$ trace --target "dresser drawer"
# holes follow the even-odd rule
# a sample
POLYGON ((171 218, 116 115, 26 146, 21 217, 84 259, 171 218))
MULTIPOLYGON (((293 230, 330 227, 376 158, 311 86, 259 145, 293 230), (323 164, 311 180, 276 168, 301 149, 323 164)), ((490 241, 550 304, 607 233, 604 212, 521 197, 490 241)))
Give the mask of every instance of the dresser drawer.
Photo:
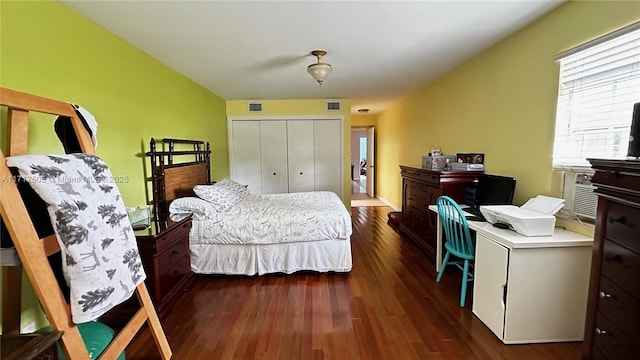
POLYGON ((632 344, 622 331, 621 331, 600 312, 597 313, 596 324, 594 339, 595 346, 610 359, 621 360, 636 360, 640 351, 640 348, 632 344))
POLYGON ((613 283, 605 277, 601 277, 600 284, 600 288, 598 306, 599 311, 605 315, 613 323, 637 346, 640 346, 640 301, 633 297, 624 290, 613 283))
POLYGON ((407 188, 406 189, 407 193, 406 195, 408 200, 413 200, 420 199, 424 201, 424 202, 428 201, 430 192, 428 186, 429 185, 422 184, 415 182, 411 181, 407 181, 406 184, 407 188))
POLYGON ((429 205, 428 201, 429 200, 418 197, 411 197, 407 196, 406 203, 407 207, 412 207, 416 209, 421 211, 425 211, 428 209, 428 205, 429 205))
POLYGON ((440 177, 439 172, 435 171, 422 170, 414 169, 407 169, 403 168, 401 171, 401 176, 404 178, 409 178, 437 186, 439 186, 440 181, 440 177))
POLYGON ((640 300, 640 254, 635 253, 611 241, 604 241, 603 248, 602 274, 635 297, 640 300))
POLYGON ((640 253, 640 209, 628 206, 611 201, 609 204, 606 220, 605 238, 606 238, 636 252, 640 253))
POLYGON ((598 347, 594 346, 592 355, 591 360, 609 360, 607 357, 598 347))

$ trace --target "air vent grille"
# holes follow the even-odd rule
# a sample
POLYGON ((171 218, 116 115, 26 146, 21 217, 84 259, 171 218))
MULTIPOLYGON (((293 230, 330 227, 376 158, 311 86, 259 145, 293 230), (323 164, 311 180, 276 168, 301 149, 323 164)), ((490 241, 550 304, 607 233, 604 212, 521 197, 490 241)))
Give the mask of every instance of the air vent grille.
POLYGON ((251 112, 262 112, 262 103, 258 103, 252 102, 253 103, 248 103, 248 111, 251 112))
POLYGON ((340 102, 336 101, 329 101, 331 102, 327 102, 327 110, 340 110, 340 102))

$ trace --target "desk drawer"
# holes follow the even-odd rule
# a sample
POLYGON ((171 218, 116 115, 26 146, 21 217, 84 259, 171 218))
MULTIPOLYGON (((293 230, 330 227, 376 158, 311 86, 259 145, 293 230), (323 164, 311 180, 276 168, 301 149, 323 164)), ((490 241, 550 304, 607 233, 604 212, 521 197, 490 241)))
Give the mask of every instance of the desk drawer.
POLYGON ((640 253, 640 209, 635 208, 611 201, 609 204, 606 222, 605 238, 615 242, 633 251, 640 253))
POLYGON ((624 290, 613 283, 605 277, 601 277, 600 282, 600 288, 598 304, 598 309, 628 337, 636 346, 640 346, 640 301, 634 298, 624 290))
POLYGON ((609 279, 614 279, 616 285, 624 289, 639 300, 640 298, 640 272, 640 255, 629 250, 611 241, 604 241, 603 247, 602 274, 609 279))

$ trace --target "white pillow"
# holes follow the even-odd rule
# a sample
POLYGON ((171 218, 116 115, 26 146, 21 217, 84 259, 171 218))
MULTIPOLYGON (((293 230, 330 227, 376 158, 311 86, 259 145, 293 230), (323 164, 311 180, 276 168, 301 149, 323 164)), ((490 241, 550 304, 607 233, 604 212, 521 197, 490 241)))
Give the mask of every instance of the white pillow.
POLYGON ((249 190, 247 185, 243 185, 233 180, 229 179, 224 179, 215 183, 214 185, 232 189, 238 192, 243 199, 245 197, 250 194, 249 190))
POLYGON ((196 185, 193 189, 194 193, 200 198, 207 201, 214 206, 218 212, 224 212, 226 211, 249 195, 249 191, 245 186, 241 185, 234 181, 229 179, 225 179, 210 185, 196 185))
POLYGON ((202 199, 195 197, 184 197, 175 199, 171 202, 169 208, 170 218, 174 221, 179 221, 192 214, 193 216, 193 220, 199 220, 216 219, 218 215, 218 212, 212 204, 202 199))

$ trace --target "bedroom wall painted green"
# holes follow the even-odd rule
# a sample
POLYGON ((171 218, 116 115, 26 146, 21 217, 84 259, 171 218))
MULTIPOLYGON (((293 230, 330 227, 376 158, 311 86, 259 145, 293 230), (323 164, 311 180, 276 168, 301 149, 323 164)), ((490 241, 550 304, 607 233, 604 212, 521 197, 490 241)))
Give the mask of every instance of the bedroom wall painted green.
MULTIPOLYGON (((88 109, 99 122, 97 154, 109 164, 114 175, 127 177, 129 181, 118 185, 127 206, 141 206, 147 202, 145 175, 145 161, 141 154, 148 150, 150 137, 194 138, 210 141, 212 145, 212 177, 218 178, 228 177, 228 163, 225 103, 221 98, 174 71, 58 2, 48 1, 1 1, 0 6, 0 86, 59 100, 74 102, 88 109)), ((53 131, 53 116, 40 116, 30 122, 30 152, 62 153, 62 149, 53 131)), ((36 323, 37 328, 44 324, 37 305, 32 296, 24 296, 22 325, 36 323)), ((3 111, 0 135, 6 134, 6 111, 3 111)), ((27 283, 25 291, 32 294, 27 283)))
POLYGON ((538 194, 559 195, 558 176, 550 169, 554 129, 559 67, 554 60, 556 54, 636 21, 640 20, 640 1, 570 1, 453 70, 396 103, 377 116, 377 174, 379 195, 397 206, 401 204, 402 189, 399 164, 419 166, 421 156, 427 153, 431 145, 440 145, 445 155, 460 152, 476 152, 485 153, 487 172, 515 176, 517 180, 515 203, 520 204, 538 194))
MULTIPOLYGON (((211 141, 213 149, 213 177, 228 177, 227 141, 224 100, 169 68, 58 2, 2 2, 0 80, 2 86, 33 94, 80 104, 95 116, 99 124, 97 153, 109 164, 114 175, 128 177, 129 181, 119 186, 128 207, 146 204, 143 158, 141 154, 148 149, 150 137, 194 138, 211 141)), ((63 152, 53 131, 52 119, 31 122, 29 151, 34 152, 63 152)))

